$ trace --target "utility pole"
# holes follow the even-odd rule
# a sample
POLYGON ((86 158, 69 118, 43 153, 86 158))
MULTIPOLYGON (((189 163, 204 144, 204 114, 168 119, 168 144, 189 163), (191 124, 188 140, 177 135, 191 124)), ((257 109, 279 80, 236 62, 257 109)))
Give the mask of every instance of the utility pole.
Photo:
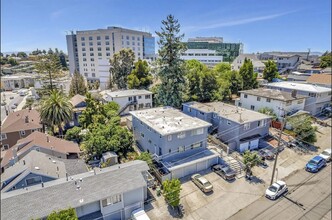
POLYGON ((285 112, 283 108, 279 108, 279 110, 282 110, 284 114, 283 113, 282 119, 284 120, 282 120, 280 129, 278 137, 278 145, 275 159, 273 167, 271 180, 270 185, 274 184, 273 183, 275 173, 277 162, 278 157, 279 153, 279 151, 281 144, 281 139, 282 133, 284 126, 285 116, 285 112))

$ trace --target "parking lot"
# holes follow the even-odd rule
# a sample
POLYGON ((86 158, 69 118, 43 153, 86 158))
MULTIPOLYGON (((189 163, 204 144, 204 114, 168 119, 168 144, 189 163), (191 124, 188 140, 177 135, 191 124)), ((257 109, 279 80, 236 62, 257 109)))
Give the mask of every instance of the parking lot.
MULTIPOLYGON (((190 180, 190 176, 182 179, 181 203, 186 211, 183 219, 197 220, 202 219, 227 219, 239 211, 263 196, 267 187, 269 186, 272 174, 272 169, 274 160, 266 160, 267 168, 259 167, 253 167, 253 173, 255 177, 250 183, 244 178, 238 178, 232 182, 228 182, 223 179, 217 174, 207 170, 201 174, 213 184, 214 189, 212 193, 204 193, 190 180)), ((325 149, 331 147, 331 127, 319 127, 318 129, 316 146, 318 147, 317 151, 311 151, 305 154, 286 147, 283 151, 279 154, 275 179, 287 179, 299 170, 303 170, 304 166, 313 156, 318 154, 325 149)), ((178 218, 173 210, 170 209, 162 196, 159 197, 155 196, 156 200, 146 206, 147 213, 151 219, 173 219, 178 218)), ((269 144, 274 146, 274 143, 269 144)))

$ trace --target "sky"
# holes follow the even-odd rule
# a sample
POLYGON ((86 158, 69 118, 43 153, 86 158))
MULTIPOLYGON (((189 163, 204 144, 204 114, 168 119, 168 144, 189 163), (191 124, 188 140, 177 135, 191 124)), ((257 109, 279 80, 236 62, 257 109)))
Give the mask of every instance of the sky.
POLYGON ((181 32, 185 34, 184 41, 191 37, 199 37, 214 36, 223 37, 225 42, 243 42, 245 53, 252 53, 268 51, 308 51, 308 47, 313 52, 324 52, 331 49, 331 0, 189 0, 1 0, 1 52, 22 51, 31 51, 37 48, 41 49, 56 48, 67 51, 65 34, 72 30, 88 30, 116 26, 146 31, 155 35, 155 31, 159 31, 163 20, 170 14, 174 15, 181 25, 181 32))

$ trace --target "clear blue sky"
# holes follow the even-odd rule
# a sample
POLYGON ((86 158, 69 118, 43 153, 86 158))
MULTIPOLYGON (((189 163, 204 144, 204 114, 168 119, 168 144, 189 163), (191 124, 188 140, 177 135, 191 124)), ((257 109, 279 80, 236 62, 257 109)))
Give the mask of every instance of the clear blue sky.
POLYGON ((102 28, 109 26, 118 26, 148 31, 154 34, 155 30, 160 30, 161 22, 169 14, 173 14, 180 22, 182 31, 185 35, 185 39, 197 36, 222 36, 225 42, 243 42, 245 52, 281 51, 305 51, 309 48, 313 51, 322 51, 331 50, 331 0, 201 0, 75 0, 1 0, 1 51, 30 51, 36 49, 58 48, 67 51, 65 36, 67 30, 84 30, 102 28))

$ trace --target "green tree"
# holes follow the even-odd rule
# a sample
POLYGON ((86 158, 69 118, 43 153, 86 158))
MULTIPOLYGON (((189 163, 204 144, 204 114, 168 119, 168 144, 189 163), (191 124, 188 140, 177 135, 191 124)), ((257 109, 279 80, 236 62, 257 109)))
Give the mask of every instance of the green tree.
POLYGON ((246 174, 251 175, 252 173, 252 168, 255 166, 259 165, 262 161, 261 157, 255 152, 251 152, 247 150, 247 151, 244 152, 243 157, 243 162, 245 166, 245 170, 246 174))
POLYGON ((332 53, 327 51, 327 52, 324 53, 320 58, 320 66, 321 68, 332 67, 332 53))
POLYGON ((54 52, 50 47, 47 53, 50 55, 53 55, 54 53, 54 52))
POLYGON ((280 77, 279 76, 278 69, 276 63, 272 60, 268 60, 265 64, 265 68, 263 72, 263 78, 267 80, 268 82, 272 82, 272 79, 280 77))
POLYGON ((16 57, 17 56, 14 52, 13 54, 12 52, 11 57, 16 57))
POLYGON ((161 82, 160 88, 156 97, 163 105, 167 106, 180 107, 182 102, 185 85, 185 80, 182 66, 183 62, 180 58, 181 53, 185 50, 185 45, 181 41, 185 35, 180 34, 180 25, 173 15, 168 15, 166 20, 163 20, 162 23, 161 32, 156 32, 159 38, 158 45, 161 47, 158 51, 160 58, 160 70, 159 75, 161 82))
POLYGON ((138 156, 137 155, 136 160, 141 160, 147 162, 147 163, 150 168, 153 164, 153 162, 151 154, 147 152, 143 152, 138 156))
POLYGON ((288 123, 292 126, 292 128, 296 135, 296 138, 305 142, 311 143, 315 143, 317 140, 316 131, 316 127, 312 126, 312 120, 310 116, 306 115, 297 115, 299 116, 294 116, 287 119, 288 123))
POLYGON ((68 123, 72 118, 72 105, 67 98, 61 91, 53 90, 50 93, 49 97, 41 101, 40 115, 42 122, 48 124, 52 129, 53 135, 55 132, 54 128, 55 126, 59 129, 59 134, 62 135, 62 127, 64 123, 68 123))
POLYGON ((80 73, 75 71, 72 77, 70 86, 69 95, 71 97, 75 96, 76 94, 85 95, 87 91, 87 88, 85 83, 84 78, 80 73))
POLYGON ((148 63, 139 59, 135 64, 135 67, 131 73, 128 77, 128 88, 131 89, 146 89, 152 84, 152 80, 153 78, 149 71, 148 63))
POLYGON ((116 52, 110 60, 110 67, 111 65, 110 72, 110 77, 109 88, 112 88, 116 86, 119 89, 126 89, 127 87, 127 80, 128 75, 132 72, 133 64, 135 57, 134 52, 130 49, 122 49, 117 54, 116 52))
POLYGON ((231 71, 231 65, 228 63, 219 63, 215 66, 214 66, 213 70, 217 72, 219 76, 221 76, 226 73, 230 71, 231 71))
POLYGON ((202 75, 200 86, 200 94, 199 101, 202 102, 206 102, 218 100, 220 99, 220 94, 218 93, 219 89, 217 78, 214 72, 207 70, 205 70, 202 75))
POLYGON ((61 67, 60 62, 58 56, 57 56, 53 54, 47 54, 49 55, 44 55, 40 56, 38 61, 35 67, 37 71, 41 76, 42 80, 49 80, 50 90, 52 90, 54 89, 53 80, 57 78, 61 77, 65 75, 61 70, 61 67))
POLYGON ((76 127, 76 126, 72 128, 67 130, 65 135, 65 139, 68 140, 74 140, 78 142, 79 144, 82 140, 82 136, 81 138, 80 134, 82 130, 82 128, 78 127, 76 127))
POLYGON ((47 220, 78 220, 78 218, 76 212, 74 208, 67 208, 69 209, 60 210, 56 212, 57 211, 53 211, 47 218, 47 220))
POLYGON ((58 53, 59 61, 60 59, 60 63, 62 67, 62 68, 67 69, 67 63, 65 53, 64 55, 63 51, 61 51, 58 53))
POLYGON ((258 86, 258 83, 256 79, 257 78, 257 74, 254 74, 253 65, 250 59, 245 58, 244 63, 241 67, 239 73, 242 78, 243 85, 242 88, 244 90, 248 90, 259 87, 258 86))
POLYGON ((203 64, 196 60, 187 60, 189 61, 185 61, 185 72, 187 88, 187 92, 188 100, 186 101, 198 101, 200 97, 201 91, 201 81, 202 75, 203 70, 207 70, 207 67, 203 64))
POLYGON ((275 120, 277 119, 277 115, 275 114, 273 109, 272 108, 264 107, 258 110, 258 112, 259 112, 266 115, 270 116, 274 119, 272 120, 275 120))
POLYGON ((18 65, 18 62, 14 59, 11 57, 8 59, 8 63, 12 66, 14 66, 18 65))
POLYGON ((17 55, 17 57, 23 58, 27 58, 28 57, 26 53, 24 52, 18 52, 17 55))
POLYGON ((26 102, 24 106, 23 105, 23 109, 31 108, 34 103, 34 100, 32 99, 26 99, 26 102))
POLYGON ((175 207, 179 205, 180 203, 180 199, 181 183, 179 179, 173 179, 171 180, 166 180, 162 183, 163 187, 163 194, 167 203, 173 207, 175 207))

